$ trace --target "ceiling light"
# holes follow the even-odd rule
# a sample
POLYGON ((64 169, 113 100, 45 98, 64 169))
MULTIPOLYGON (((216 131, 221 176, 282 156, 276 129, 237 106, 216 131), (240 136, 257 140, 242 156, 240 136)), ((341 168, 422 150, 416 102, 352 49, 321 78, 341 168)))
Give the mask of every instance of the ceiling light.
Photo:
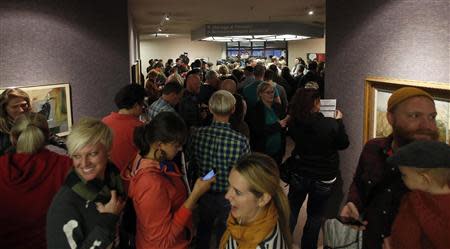
POLYGON ((170 19, 169 15, 167 13, 164 18, 166 20, 164 21, 169 21, 170 19))
POLYGON ((253 37, 250 35, 243 35, 241 36, 231 36, 231 38, 236 39, 250 39, 253 37))
POLYGON ((253 37, 257 39, 260 38, 267 38, 272 37, 274 36, 268 35, 253 35, 253 37))
POLYGON ((314 15, 314 11, 313 10, 309 10, 308 13, 308 15, 314 15))
POLYGON ((201 40, 205 41, 214 41, 213 37, 207 37, 201 40))
POLYGON ((288 34, 284 35, 277 35, 276 38, 279 39, 291 39, 296 38, 296 35, 293 35, 288 34))
POLYGON ((160 27, 158 27, 157 31, 160 32, 162 32, 162 28, 160 27))

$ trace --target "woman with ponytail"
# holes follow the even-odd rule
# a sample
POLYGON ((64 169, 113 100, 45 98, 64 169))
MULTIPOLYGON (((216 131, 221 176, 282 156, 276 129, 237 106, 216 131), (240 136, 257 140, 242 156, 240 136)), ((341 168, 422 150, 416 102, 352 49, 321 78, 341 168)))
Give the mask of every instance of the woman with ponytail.
POLYGON ((258 153, 254 153, 241 157, 231 171, 229 177, 229 189, 225 197, 231 203, 231 211, 227 221, 227 229, 221 238, 220 249, 236 248, 237 249, 261 249, 265 248, 278 249, 291 249, 291 235, 289 229, 289 218, 290 212, 288 200, 281 187, 278 167, 275 161, 270 157, 266 155, 258 153))
POLYGON ((46 248, 45 229, 47 211, 53 198, 63 183, 65 177, 71 166, 71 160, 66 156, 57 154, 46 149, 49 134, 47 121, 44 116, 34 113, 27 113, 16 117, 14 126, 9 130, 12 144, 12 149, 0 158, 0 198, 2 202, 2 211, 0 215, 0 248, 35 248, 42 249, 46 248))
POLYGON ((192 211, 198 200, 203 194, 209 190, 215 179, 207 180, 197 179, 192 192, 188 198, 188 192, 178 167, 172 160, 181 149, 187 134, 187 129, 185 123, 177 114, 170 112, 161 112, 153 118, 151 122, 134 130, 134 142, 140 153, 123 174, 124 179, 130 182, 128 193, 133 202, 137 218, 136 227, 136 245, 137 249, 168 248, 175 249, 188 248, 192 234, 192 211))

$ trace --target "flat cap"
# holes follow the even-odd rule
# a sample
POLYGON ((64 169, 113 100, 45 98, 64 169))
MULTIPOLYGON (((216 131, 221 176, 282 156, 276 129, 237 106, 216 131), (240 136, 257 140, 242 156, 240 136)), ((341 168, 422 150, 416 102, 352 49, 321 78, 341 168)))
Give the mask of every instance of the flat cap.
POLYGON ((415 87, 403 87, 393 92, 388 101, 387 107, 388 111, 392 111, 392 109, 400 103, 410 98, 419 96, 423 96, 428 98, 432 101, 434 101, 432 96, 428 93, 423 90, 420 89, 415 87))
POLYGON ((445 143, 440 142, 436 141, 416 141, 402 147, 390 157, 387 160, 388 163, 401 166, 419 168, 450 168, 450 146, 445 143))

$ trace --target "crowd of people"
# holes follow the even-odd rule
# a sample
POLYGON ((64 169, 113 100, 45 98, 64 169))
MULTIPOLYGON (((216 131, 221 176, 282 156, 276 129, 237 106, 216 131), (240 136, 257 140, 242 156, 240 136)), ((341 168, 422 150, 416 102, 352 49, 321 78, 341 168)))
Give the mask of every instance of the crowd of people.
MULTIPOLYGON (((150 60, 145 85, 127 84, 118 91, 114 99, 117 109, 101 119, 83 118, 76 123, 64 143, 58 143, 67 153, 57 153, 48 145, 53 137, 44 116, 31 110, 30 97, 19 88, 6 89, 0 96, 0 198, 4 200, 0 221, 0 248, 44 248, 55 249, 96 248, 149 248, 292 249, 293 235, 300 209, 307 197, 307 218, 300 244, 301 249, 316 249, 326 206, 340 170, 339 153, 350 145, 343 120, 343 113, 337 109, 334 117, 325 117, 320 111, 320 100, 324 95, 324 64, 311 61, 306 65, 300 57, 292 70, 272 57, 270 66, 250 58, 245 67, 221 65, 216 72, 213 65, 199 59, 191 63, 185 54, 173 61, 150 60), (286 160, 286 137, 292 138, 294 148, 286 160), (283 190, 284 182, 290 185, 288 195, 283 190)), ((341 216, 360 220, 363 225, 353 228, 363 230, 363 248, 450 248, 450 214, 445 207, 450 201, 450 146, 438 141, 435 104, 430 94, 418 88, 406 87, 395 91, 389 99, 387 118, 394 131, 389 137, 370 140, 363 148, 346 203, 340 212, 341 216)))

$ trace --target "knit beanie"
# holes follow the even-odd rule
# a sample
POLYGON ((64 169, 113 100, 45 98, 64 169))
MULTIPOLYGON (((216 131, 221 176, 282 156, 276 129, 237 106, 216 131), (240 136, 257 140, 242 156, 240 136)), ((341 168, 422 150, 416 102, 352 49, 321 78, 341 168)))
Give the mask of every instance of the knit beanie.
POLYGON ((388 111, 392 111, 394 107, 398 105, 400 103, 412 97, 421 96, 427 97, 428 98, 432 101, 434 101, 433 97, 428 93, 418 88, 412 87, 404 87, 395 91, 389 98, 387 107, 388 111))

